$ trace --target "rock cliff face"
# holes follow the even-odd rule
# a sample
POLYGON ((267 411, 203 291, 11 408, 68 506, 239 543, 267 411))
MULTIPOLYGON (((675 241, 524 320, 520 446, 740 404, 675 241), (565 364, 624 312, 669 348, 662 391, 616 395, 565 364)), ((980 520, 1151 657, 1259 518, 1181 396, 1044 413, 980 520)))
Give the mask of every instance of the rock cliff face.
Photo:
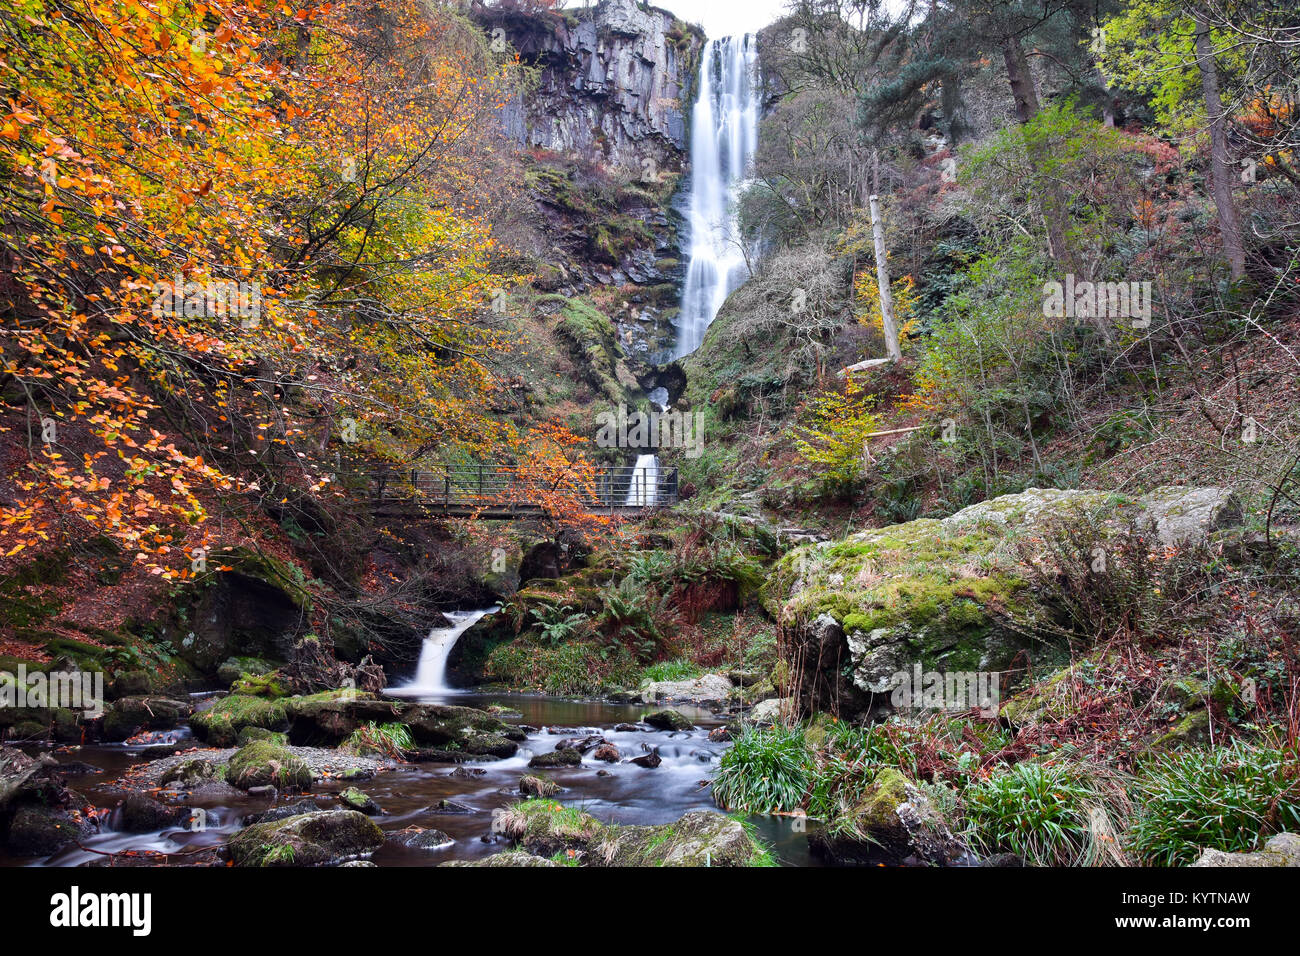
POLYGON ((680 171, 686 144, 686 123, 703 34, 662 9, 640 6, 632 0, 605 0, 591 8, 553 12, 527 13, 497 8, 477 10, 474 15, 495 42, 509 44, 526 64, 537 69, 536 87, 505 107, 502 119, 509 134, 522 145, 575 154, 586 161, 605 163, 639 172, 680 171))

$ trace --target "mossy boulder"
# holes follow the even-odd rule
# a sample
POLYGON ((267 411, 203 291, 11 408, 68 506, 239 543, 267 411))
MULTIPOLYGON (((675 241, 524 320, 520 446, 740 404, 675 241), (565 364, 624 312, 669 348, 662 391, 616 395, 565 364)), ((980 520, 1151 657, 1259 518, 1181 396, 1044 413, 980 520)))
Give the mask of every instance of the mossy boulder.
POLYGON ((382 816, 384 812, 379 806, 368 794, 355 787, 350 787, 339 794, 339 801, 349 809, 355 810, 370 816, 382 816))
POLYGON ((139 833, 159 831, 180 826, 189 821, 191 814, 190 808, 169 806, 140 793, 132 793, 127 796, 114 820, 115 828, 126 832, 139 833))
POLYGON ((241 547, 222 553, 208 556, 208 561, 222 568, 207 578, 208 583, 193 592, 193 624, 177 642, 179 655, 203 673, 213 674, 230 658, 288 659, 305 619, 310 616, 311 601, 304 572, 291 561, 241 547))
POLYGON ((883 863, 946 865, 972 862, 974 858, 965 845, 955 836, 927 796, 897 769, 887 767, 879 770, 854 805, 831 819, 809 837, 809 845, 815 855, 836 865, 873 865, 883 863))
POLYGON ((826 709, 834 700, 844 713, 883 712, 891 709, 890 696, 903 675, 919 664, 924 672, 1003 671, 1019 653, 1044 666, 1062 657, 1061 649, 1042 639, 1057 610, 1047 605, 1022 561, 1019 541, 1051 535, 1061 526, 1086 517, 1102 536, 1148 526, 1161 541, 1167 531, 1181 542, 1204 539, 1212 529, 1239 518, 1240 512, 1222 489, 1162 489, 1142 499, 1089 490, 1031 489, 972 505, 944 519, 926 518, 854 534, 840 541, 808 545, 793 550, 779 561, 760 594, 765 608, 795 635, 796 651, 805 663, 800 691, 802 710, 826 709))
POLYGON ((591 865, 644 867, 649 866, 690 867, 742 867, 771 865, 771 860, 765 849, 757 842, 744 824, 727 816, 705 810, 697 810, 688 813, 674 823, 658 826, 607 826, 593 849, 591 865))
POLYGON ((192 758, 178 763, 163 773, 159 781, 161 788, 174 787, 178 789, 194 789, 208 783, 224 780, 226 768, 203 758, 192 758))
POLYGON ((257 727, 272 731, 285 731, 290 727, 284 704, 279 701, 245 695, 231 695, 220 700, 210 708, 195 714, 191 719, 191 726, 196 736, 214 746, 232 746, 237 742, 240 731, 247 727, 257 727))
POLYGON ((280 790, 289 789, 310 789, 312 782, 312 773, 306 763, 286 749, 271 742, 263 740, 250 743, 231 756, 226 769, 226 781, 242 790, 249 790, 255 787, 272 786, 280 790))
POLYGON ((368 854, 382 846, 384 839, 383 831, 364 814, 351 810, 339 810, 298 814, 279 821, 253 824, 234 836, 228 846, 231 858, 236 866, 311 866, 336 864, 368 854))
POLYGON ((520 778, 519 787, 519 792, 526 797, 547 798, 559 793, 561 789, 559 785, 547 779, 533 775, 526 775, 520 778))
POLYGON ((562 748, 549 752, 535 755, 529 760, 528 767, 536 769, 543 769, 581 766, 582 756, 578 750, 571 748, 562 748))
POLYGON ((289 696, 289 692, 278 672, 272 672, 267 674, 255 675, 245 673, 232 682, 230 689, 232 695, 257 696, 275 699, 289 696))
POLYGON ((6 839, 7 848, 14 854, 20 856, 41 857, 50 855, 93 834, 96 828, 92 822, 74 812, 54 807, 28 803, 18 807, 9 823, 6 839))
POLYGON ((285 746, 288 742, 286 733, 273 731, 263 727, 253 726, 245 726, 239 730, 235 746, 242 747, 256 741, 266 741, 279 746, 285 746))
POLYGON ((228 685, 245 675, 254 676, 262 676, 270 673, 277 669, 275 663, 256 657, 243 656, 239 657, 231 657, 218 666, 216 673, 217 678, 228 685))
POLYGON ((690 730, 693 726, 692 722, 678 711, 671 709, 665 709, 646 714, 642 718, 643 722, 656 729, 668 731, 683 731, 690 730))
POLYGON ((465 860, 449 861, 440 865, 447 867, 486 867, 490 868, 505 867, 561 867, 562 863, 519 850, 509 850, 478 860, 465 860))
POLYGON ((504 811, 497 819, 497 830, 532 856, 547 858, 562 855, 580 865, 626 867, 657 866, 743 866, 770 865, 771 858, 743 824, 727 816, 704 810, 692 811, 674 823, 658 826, 628 826, 603 824, 584 811, 549 800, 526 800, 504 811))

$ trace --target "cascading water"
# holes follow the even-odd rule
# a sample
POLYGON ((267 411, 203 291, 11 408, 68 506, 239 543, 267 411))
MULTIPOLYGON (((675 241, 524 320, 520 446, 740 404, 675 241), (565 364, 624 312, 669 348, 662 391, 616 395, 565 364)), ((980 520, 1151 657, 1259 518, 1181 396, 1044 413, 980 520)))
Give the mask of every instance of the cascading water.
POLYGON ((461 635, 480 619, 499 609, 495 607, 483 610, 447 612, 445 616, 452 622, 450 627, 433 629, 424 641, 415 676, 411 682, 400 687, 387 689, 386 693, 396 696, 418 696, 455 692, 445 685, 445 672, 447 659, 454 645, 461 635))
POLYGON ((658 460, 656 455, 639 455, 630 476, 629 490, 624 503, 626 507, 652 507, 656 502, 658 478, 658 460))
POLYGON ((744 181, 756 150, 759 104, 756 76, 756 38, 748 35, 709 41, 702 57, 691 130, 691 181, 687 214, 689 229, 689 255, 678 328, 677 357, 688 355, 701 345, 705 332, 729 294, 745 279, 746 260, 736 221, 735 200, 739 185, 744 181))

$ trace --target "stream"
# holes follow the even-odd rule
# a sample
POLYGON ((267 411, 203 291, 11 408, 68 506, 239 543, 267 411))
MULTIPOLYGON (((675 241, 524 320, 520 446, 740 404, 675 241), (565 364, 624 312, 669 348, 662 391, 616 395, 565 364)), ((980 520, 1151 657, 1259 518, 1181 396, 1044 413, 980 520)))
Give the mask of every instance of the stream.
MULTIPOLYGON (((723 716, 689 705, 672 705, 696 725, 689 731, 661 731, 636 722, 652 707, 599 700, 579 700, 528 694, 484 694, 447 688, 442 680, 446 659, 459 635, 492 609, 449 613, 450 627, 435 629, 427 636, 413 679, 388 690, 389 695, 423 702, 484 708, 497 704, 516 714, 501 719, 525 728, 527 738, 512 757, 457 765, 441 763, 402 764, 356 784, 387 812, 374 820, 386 832, 417 826, 441 830, 456 842, 435 850, 413 849, 388 842, 371 858, 379 866, 421 866, 485 856, 507 849, 509 842, 493 834, 493 812, 520 800, 519 778, 532 772, 564 787, 556 800, 579 807, 606 823, 655 825, 673 822, 692 809, 716 810, 707 785, 729 743, 709 741, 708 732, 726 722, 723 716), (619 764, 596 761, 589 752, 578 767, 532 771, 526 767, 531 756, 553 751, 560 739, 599 733, 617 747, 624 758, 619 764), (643 768, 628 759, 657 748, 662 762, 655 768, 643 768)), ((0 856, 0 865, 75 866, 94 861, 103 854, 132 850, 171 854, 224 843, 242 827, 244 818, 276 805, 264 797, 225 795, 217 803, 197 796, 186 804, 206 811, 205 827, 196 831, 178 827, 146 834, 114 831, 114 814, 106 814, 100 831, 82 844, 38 860, 0 856)), ((60 749, 55 757, 62 763, 82 762, 96 771, 69 778, 68 785, 97 808, 114 809, 126 794, 111 784, 134 765, 197 745, 186 724, 175 730, 152 735, 150 744, 94 744, 60 749)), ((785 865, 815 865, 808 851, 807 836, 790 817, 751 817, 758 835, 785 865)), ((322 809, 338 808, 337 794, 350 785, 342 781, 322 781, 306 796, 280 796, 279 803, 311 799, 322 809)), ((33 756, 43 748, 27 747, 33 756)))
MULTIPOLYGON (((427 763, 404 764, 356 785, 388 812, 374 821, 387 832, 415 825, 440 829, 456 842, 440 850, 414 850, 387 842, 371 859, 379 866, 422 866, 489 855, 509 848, 507 841, 492 835, 492 811, 517 802, 519 777, 532 772, 550 779, 566 789, 556 798, 564 804, 577 806, 604 822, 663 825, 694 809, 716 810, 706 783, 729 744, 708 741, 708 731, 724 722, 722 718, 689 706, 674 707, 697 724, 690 732, 613 730, 616 725, 634 722, 649 708, 594 700, 574 700, 537 695, 453 693, 418 695, 419 701, 481 707, 498 703, 522 715, 506 721, 534 728, 512 758, 457 765, 427 763), (628 762, 608 764, 585 757, 580 767, 531 772, 526 766, 531 755, 551 751, 562 737, 600 732, 628 758, 657 747, 663 763, 651 770, 628 762), (443 800, 463 806, 469 812, 449 812, 440 805, 443 800)), ((152 850, 172 854, 191 848, 222 844, 241 828, 243 816, 271 808, 268 800, 248 797, 215 804, 197 798, 189 804, 206 810, 206 828, 198 832, 177 828, 146 834, 116 832, 106 827, 84 843, 92 851, 152 850)), ((69 779, 69 785, 98 807, 116 807, 125 793, 108 785, 132 764, 161 756, 156 748, 120 745, 88 745, 57 754, 61 762, 79 761, 97 768, 99 772, 69 779)), ((815 865, 808 852, 806 833, 796 832, 790 818, 751 817, 760 839, 773 845, 776 857, 785 865, 815 865)), ((0 865, 75 866, 95 860, 98 854, 74 847, 40 860, 0 856, 0 865)), ((339 807, 334 796, 349 784, 320 782, 304 797, 281 797, 281 803, 311 798, 324 810, 339 807)), ((196 745, 185 727, 176 732, 180 748, 196 745)))

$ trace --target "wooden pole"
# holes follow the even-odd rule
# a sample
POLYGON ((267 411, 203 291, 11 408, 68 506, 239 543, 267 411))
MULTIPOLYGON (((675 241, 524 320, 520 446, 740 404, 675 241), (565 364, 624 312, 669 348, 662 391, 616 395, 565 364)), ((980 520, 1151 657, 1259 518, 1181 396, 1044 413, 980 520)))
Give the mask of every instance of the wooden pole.
POLYGON ((880 214, 878 196, 873 193, 869 198, 869 206, 872 224, 882 321, 887 353, 891 361, 897 362, 901 360, 901 350, 894 315, 889 273, 888 271, 882 219, 880 214))

